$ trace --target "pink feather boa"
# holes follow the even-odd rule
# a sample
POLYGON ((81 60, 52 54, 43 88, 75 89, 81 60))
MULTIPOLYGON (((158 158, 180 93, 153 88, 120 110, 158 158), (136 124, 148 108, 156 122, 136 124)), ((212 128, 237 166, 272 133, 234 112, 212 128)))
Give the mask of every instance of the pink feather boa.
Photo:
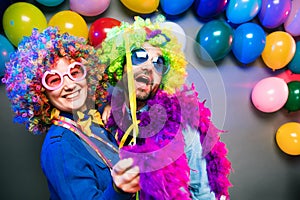
MULTIPOLYGON (((226 157, 227 151, 225 145, 219 139, 219 130, 214 127, 210 120, 210 110, 204 106, 204 102, 199 102, 198 95, 193 85, 191 88, 185 87, 182 91, 177 91, 174 95, 170 95, 160 89, 155 96, 146 102, 149 107, 148 112, 143 112, 136 114, 140 121, 139 128, 139 137, 137 141, 137 145, 131 146, 125 146, 121 149, 120 154, 121 158, 132 157, 141 170, 140 181, 141 186, 140 199, 144 200, 157 199, 190 199, 190 193, 188 189, 190 171, 184 149, 184 142, 182 130, 188 126, 199 130, 203 149, 203 156, 205 156, 207 163, 207 170, 210 187, 218 199, 223 195, 229 199, 228 187, 231 185, 228 178, 231 168, 229 160, 226 157)), ((131 124, 127 112, 123 113, 122 108, 125 100, 119 97, 123 95, 118 95, 118 98, 113 99, 117 101, 112 103, 112 114, 107 125, 110 129, 117 128, 118 140, 120 141, 125 131, 131 124)))

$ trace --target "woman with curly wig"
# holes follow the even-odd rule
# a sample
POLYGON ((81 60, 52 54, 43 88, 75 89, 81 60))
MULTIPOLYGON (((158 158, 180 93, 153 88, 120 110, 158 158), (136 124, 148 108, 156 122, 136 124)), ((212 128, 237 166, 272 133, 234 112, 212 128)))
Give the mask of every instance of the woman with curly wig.
POLYGON ((131 24, 124 22, 118 27, 114 27, 107 33, 107 37, 101 45, 99 52, 101 61, 108 66, 106 71, 110 84, 115 86, 110 99, 111 113, 107 125, 116 135, 120 150, 120 156, 124 158, 131 157, 140 169, 140 187, 139 198, 143 200, 186 199, 202 200, 229 199, 228 188, 230 184, 229 179, 230 163, 226 156, 227 151, 225 145, 220 141, 218 133, 222 131, 216 129, 210 119, 210 110, 205 107, 203 102, 199 102, 198 95, 194 87, 185 85, 186 67, 187 63, 180 44, 170 30, 160 25, 166 19, 160 14, 153 22, 148 18, 135 17, 135 22, 131 24))
POLYGON ((6 73, 2 81, 6 84, 7 94, 15 114, 14 122, 25 124, 27 129, 34 134, 40 134, 47 133, 41 150, 41 165, 44 173, 47 178, 51 200, 62 199, 68 200, 75 199, 131 199, 139 189, 139 168, 133 165, 133 159, 119 160, 118 148, 116 141, 109 131, 105 130, 100 114, 97 110, 105 103, 107 92, 106 77, 104 73, 105 68, 100 62, 96 51, 84 39, 71 36, 67 34, 60 34, 56 28, 49 27, 42 32, 33 29, 31 37, 25 37, 18 47, 17 51, 11 55, 11 59, 6 65, 6 73))

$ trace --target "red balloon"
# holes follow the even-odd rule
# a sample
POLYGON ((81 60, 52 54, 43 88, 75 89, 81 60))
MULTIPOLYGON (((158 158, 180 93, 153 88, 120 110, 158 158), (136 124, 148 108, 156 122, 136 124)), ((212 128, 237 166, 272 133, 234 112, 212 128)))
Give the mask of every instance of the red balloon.
POLYGON ((96 47, 102 43, 102 42, 106 37, 108 31, 112 28, 116 26, 118 26, 122 23, 120 21, 113 18, 99 18, 99 19, 92 23, 89 30, 89 42, 92 46, 96 47))

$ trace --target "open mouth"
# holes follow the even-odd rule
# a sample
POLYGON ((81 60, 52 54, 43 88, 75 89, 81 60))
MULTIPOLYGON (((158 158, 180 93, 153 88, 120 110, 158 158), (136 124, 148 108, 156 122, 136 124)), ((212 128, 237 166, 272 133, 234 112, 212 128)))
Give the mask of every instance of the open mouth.
POLYGON ((136 82, 141 83, 148 85, 151 84, 151 80, 150 77, 144 75, 140 75, 136 77, 135 80, 136 82))

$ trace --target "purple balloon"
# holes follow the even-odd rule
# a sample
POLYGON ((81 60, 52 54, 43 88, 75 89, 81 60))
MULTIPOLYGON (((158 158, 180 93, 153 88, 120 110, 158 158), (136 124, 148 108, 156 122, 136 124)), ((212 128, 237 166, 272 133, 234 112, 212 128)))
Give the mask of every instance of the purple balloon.
POLYGON ((287 19, 284 23, 284 25, 285 31, 289 33, 293 36, 300 36, 300 1, 295 0, 293 1, 292 2, 292 6, 291 11, 287 19))
POLYGON ((258 15, 259 20, 262 25, 267 28, 270 29, 276 28, 285 22, 291 10, 292 1, 290 0, 263 0, 262 3, 261 9, 258 15))
POLYGON ((196 12, 197 15, 203 18, 211 18, 216 16, 222 13, 225 9, 228 2, 228 0, 195 0, 193 7, 196 12))

